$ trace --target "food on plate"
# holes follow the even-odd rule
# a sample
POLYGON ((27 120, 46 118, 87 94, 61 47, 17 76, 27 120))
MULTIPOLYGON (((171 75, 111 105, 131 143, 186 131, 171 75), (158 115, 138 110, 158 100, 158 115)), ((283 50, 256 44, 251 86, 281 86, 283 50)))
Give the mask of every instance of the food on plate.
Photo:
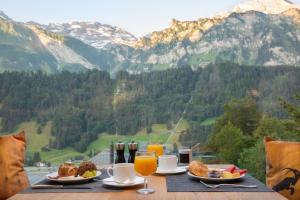
POLYGON ((244 174, 248 173, 247 172, 247 170, 245 169, 240 169, 233 165, 234 166, 231 166, 225 169, 222 174, 221 177, 222 178, 238 178, 244 174))
POLYGON ((224 171, 229 172, 233 174, 235 174, 235 172, 237 177, 237 174, 242 175, 247 173, 247 169, 240 169, 233 165, 234 166, 231 166, 225 169, 224 171))
POLYGON ((206 177, 208 177, 208 167, 206 165, 199 161, 192 161, 189 165, 189 171, 193 174, 197 176, 206 177))
POLYGON ((233 173, 226 171, 224 171, 221 176, 221 178, 229 179, 230 178, 239 178, 240 176, 240 174, 238 173, 233 173))
POLYGON ((89 161, 85 161, 83 162, 79 165, 79 167, 77 173, 77 175, 81 176, 85 178, 88 178, 95 177, 97 173, 97 169, 95 164, 89 161))
POLYGON ((247 169, 238 169, 234 170, 234 173, 240 173, 238 174, 242 175, 247 173, 247 169))
POLYGON ((213 178, 220 178, 222 174, 222 171, 221 171, 217 169, 213 169, 211 170, 209 169, 208 177, 213 178))
POLYGON ((58 175, 54 177, 49 177, 53 179, 58 179, 62 177, 67 177, 72 176, 77 177, 78 175, 84 177, 84 178, 88 178, 95 177, 97 173, 97 169, 94 163, 93 163, 89 161, 83 161, 78 168, 75 164, 68 162, 67 162, 59 166, 58 173, 58 175))
POLYGON ((236 171, 236 166, 233 165, 229 167, 224 170, 224 171, 232 173, 234 172, 235 169, 236 171))
POLYGON ((203 177, 214 178, 221 178, 226 179, 239 178, 243 175, 247 173, 247 170, 245 169, 240 169, 233 165, 225 169, 221 169, 211 168, 210 169, 200 161, 192 161, 189 165, 189 171, 193 174, 197 176, 203 177))
POLYGON ((58 176, 60 177, 75 176, 76 176, 77 172, 77 167, 72 163, 65 163, 61 165, 60 166, 58 170, 58 176))
POLYGON ((233 178, 239 178, 241 176, 240 173, 236 172, 237 173, 232 173, 233 178))

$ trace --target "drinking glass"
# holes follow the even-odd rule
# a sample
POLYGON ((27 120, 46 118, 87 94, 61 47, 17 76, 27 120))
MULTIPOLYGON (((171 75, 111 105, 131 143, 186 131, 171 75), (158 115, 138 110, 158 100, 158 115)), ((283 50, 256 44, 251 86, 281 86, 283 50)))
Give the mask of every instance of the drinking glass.
POLYGON ((187 165, 191 162, 192 158, 192 149, 179 149, 179 165, 187 165))
POLYGON ((155 192, 155 190, 153 189, 148 188, 148 183, 147 176, 149 176, 156 172, 157 168, 157 160, 154 152, 145 152, 137 151, 136 154, 134 163, 134 167, 136 172, 144 177, 144 188, 142 189, 137 190, 138 193, 146 195, 155 192))
POLYGON ((164 154, 163 145, 155 144, 150 144, 152 145, 148 145, 147 148, 147 152, 155 152, 157 157, 158 157, 164 154))

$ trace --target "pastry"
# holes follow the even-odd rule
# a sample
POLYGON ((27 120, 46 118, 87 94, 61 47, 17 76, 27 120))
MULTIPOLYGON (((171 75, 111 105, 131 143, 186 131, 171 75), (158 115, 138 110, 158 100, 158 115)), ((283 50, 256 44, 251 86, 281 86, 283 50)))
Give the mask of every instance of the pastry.
POLYGON ((70 163, 65 163, 61 165, 60 166, 58 170, 58 176, 60 177, 75 176, 77 173, 77 168, 74 164, 70 163))
POLYGON ((95 177, 97 173, 97 169, 95 164, 89 161, 85 161, 83 162, 79 165, 79 167, 77 173, 77 175, 81 176, 85 178, 88 178, 95 177))
POLYGON ((192 161, 189 165, 189 171, 193 174, 197 176, 206 177, 208 177, 208 170, 207 166, 202 163, 203 162, 197 161, 192 161))

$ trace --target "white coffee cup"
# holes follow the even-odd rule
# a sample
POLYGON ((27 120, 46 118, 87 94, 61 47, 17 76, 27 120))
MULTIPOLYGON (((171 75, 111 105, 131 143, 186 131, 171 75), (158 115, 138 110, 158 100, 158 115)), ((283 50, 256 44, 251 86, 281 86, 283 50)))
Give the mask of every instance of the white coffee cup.
POLYGON ((109 176, 114 178, 114 181, 123 183, 128 182, 134 182, 135 178, 135 174, 134 165, 131 163, 117 163, 119 164, 114 164, 113 167, 109 167, 107 170, 107 173, 109 176), (113 176, 110 172, 110 170, 113 170, 113 176))
POLYGON ((175 170, 177 167, 178 160, 177 156, 173 155, 161 155, 163 156, 159 156, 159 168, 160 170, 169 171, 175 170))

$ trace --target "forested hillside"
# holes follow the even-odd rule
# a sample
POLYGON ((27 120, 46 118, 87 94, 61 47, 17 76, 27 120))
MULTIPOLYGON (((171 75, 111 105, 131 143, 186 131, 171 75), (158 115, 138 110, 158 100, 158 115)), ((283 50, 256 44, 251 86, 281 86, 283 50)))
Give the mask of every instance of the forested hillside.
POLYGON ((107 72, 94 70, 79 74, 67 72, 49 75, 42 73, 8 72, 0 74, 0 102, 1 132, 13 132, 21 122, 33 120, 44 126, 48 122, 52 122, 51 130, 52 138, 49 144, 51 148, 61 149, 70 146, 81 152, 86 150, 87 145, 97 138, 98 134, 104 132, 112 134, 117 130, 119 134, 128 135, 136 133, 139 129, 149 127, 155 123, 175 124, 178 120, 186 107, 188 108, 184 116, 190 125, 190 129, 181 138, 182 142, 192 141, 192 143, 200 142, 205 143, 211 128, 204 121, 208 119, 220 116, 223 112, 223 105, 233 98, 242 98, 247 96, 253 98, 261 111, 268 113, 272 116, 283 117, 284 113, 278 103, 278 98, 282 97, 293 102, 292 95, 300 91, 300 68, 284 66, 273 68, 248 66, 239 66, 234 64, 226 63, 225 64, 211 65, 204 69, 192 70, 188 67, 157 72, 153 72, 136 75, 131 75, 126 72, 119 72, 113 80, 107 72))

